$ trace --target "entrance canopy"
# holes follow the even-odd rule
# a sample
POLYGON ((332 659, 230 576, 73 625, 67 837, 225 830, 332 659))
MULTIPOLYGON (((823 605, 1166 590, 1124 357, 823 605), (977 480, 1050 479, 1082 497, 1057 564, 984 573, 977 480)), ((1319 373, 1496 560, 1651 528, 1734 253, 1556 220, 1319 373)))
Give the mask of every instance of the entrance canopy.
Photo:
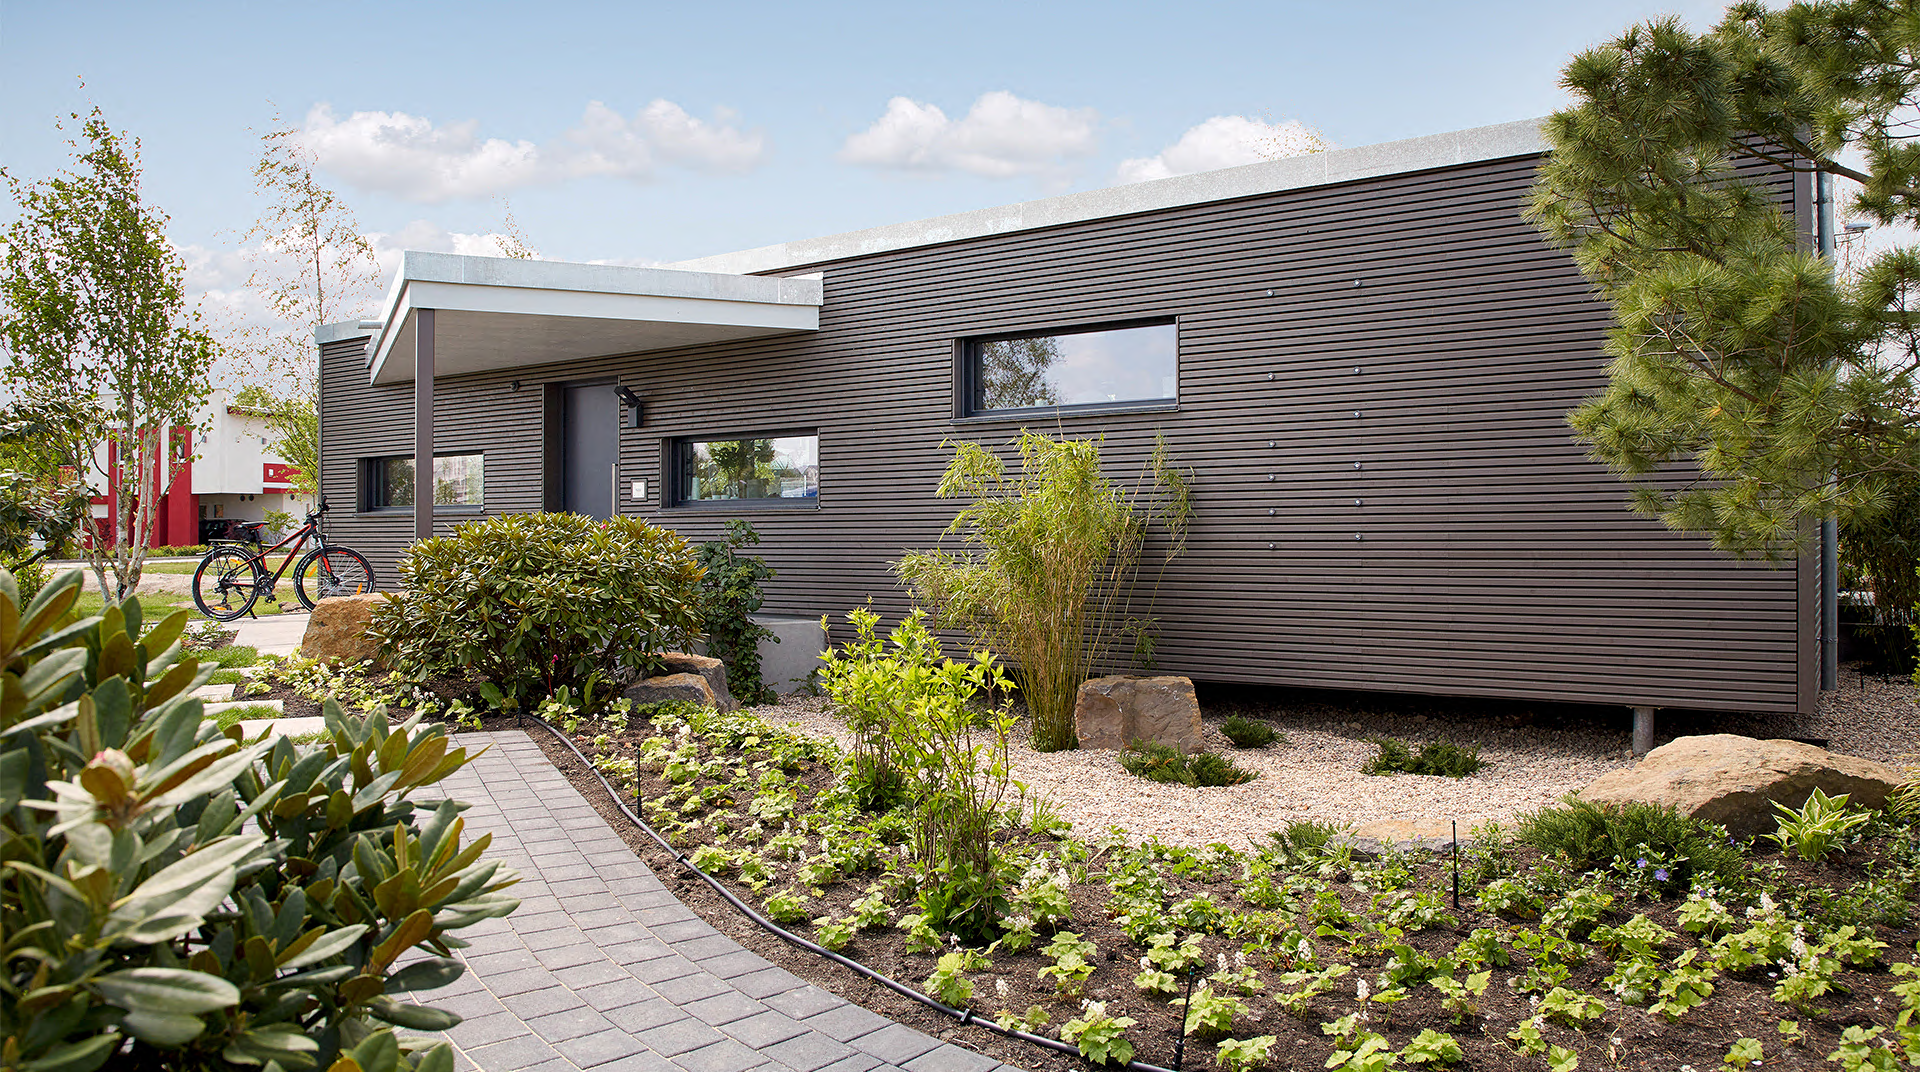
POLYGON ((414 381, 420 312, 430 311, 434 375, 442 377, 817 330, 824 288, 819 276, 792 278, 416 252, 406 252, 387 300, 381 329, 369 351, 369 382, 388 385, 414 381))

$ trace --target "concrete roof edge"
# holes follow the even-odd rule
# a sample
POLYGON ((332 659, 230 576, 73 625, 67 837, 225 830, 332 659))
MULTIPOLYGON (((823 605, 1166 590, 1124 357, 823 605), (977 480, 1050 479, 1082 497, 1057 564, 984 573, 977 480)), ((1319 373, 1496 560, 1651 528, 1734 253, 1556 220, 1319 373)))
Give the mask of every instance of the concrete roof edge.
POLYGON ((364 322, 356 320, 322 325, 317 326, 314 330, 315 345, 325 345, 358 337, 369 337, 375 335, 379 329, 364 326, 364 322))
POLYGON ((1546 152, 1542 118, 1518 121, 1100 189, 689 260, 666 266, 678 270, 732 274, 761 272, 981 237, 1244 197, 1546 152))
POLYGON ((405 251, 398 279, 406 281, 670 297, 681 297, 780 304, 820 304, 822 287, 818 281, 776 279, 664 267, 647 267, 539 260, 415 251, 405 251))

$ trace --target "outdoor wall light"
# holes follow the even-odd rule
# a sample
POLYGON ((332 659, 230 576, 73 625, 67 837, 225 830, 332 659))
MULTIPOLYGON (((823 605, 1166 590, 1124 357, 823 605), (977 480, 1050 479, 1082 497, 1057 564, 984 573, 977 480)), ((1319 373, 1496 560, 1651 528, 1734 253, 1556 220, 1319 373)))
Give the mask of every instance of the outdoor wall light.
POLYGON ((639 395, 629 388, 621 385, 616 385, 615 390, 627 410, 628 419, 625 423, 628 428, 641 428, 643 418, 642 401, 639 395))

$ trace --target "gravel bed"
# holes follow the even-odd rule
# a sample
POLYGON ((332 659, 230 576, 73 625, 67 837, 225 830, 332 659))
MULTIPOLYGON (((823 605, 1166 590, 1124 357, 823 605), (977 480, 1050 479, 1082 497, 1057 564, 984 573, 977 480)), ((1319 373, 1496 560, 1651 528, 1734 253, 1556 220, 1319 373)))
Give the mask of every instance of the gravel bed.
MULTIPOLYGON (((1603 708, 1539 708, 1521 704, 1375 696, 1349 697, 1270 690, 1202 691, 1204 744, 1260 775, 1243 785, 1201 789, 1154 783, 1126 774, 1111 751, 1091 750, 1039 753, 1027 746, 1027 726, 1017 726, 1010 753, 1013 777, 1047 800, 1084 837, 1118 826, 1133 836, 1195 846, 1220 841, 1243 849, 1295 820, 1312 819, 1356 828, 1360 834, 1397 840, 1443 837, 1455 821, 1462 835, 1488 821, 1511 824, 1517 815, 1555 802, 1611 770, 1631 765, 1628 712, 1603 708), (1370 776, 1361 770, 1377 751, 1366 737, 1394 736, 1416 744, 1438 738, 1477 748, 1485 766, 1462 779, 1416 775, 1370 776), (1220 731, 1219 722, 1234 714, 1268 719, 1285 737, 1262 749, 1236 750, 1220 731)), ((1672 713, 1659 717, 1657 744, 1688 734, 1719 733, 1826 740, 1832 749, 1910 768, 1920 759, 1920 709, 1912 681, 1863 676, 1848 668, 1838 690, 1824 694, 1814 716, 1672 713)), ((851 735, 823 699, 796 695, 754 710, 762 717, 851 745, 851 735)))

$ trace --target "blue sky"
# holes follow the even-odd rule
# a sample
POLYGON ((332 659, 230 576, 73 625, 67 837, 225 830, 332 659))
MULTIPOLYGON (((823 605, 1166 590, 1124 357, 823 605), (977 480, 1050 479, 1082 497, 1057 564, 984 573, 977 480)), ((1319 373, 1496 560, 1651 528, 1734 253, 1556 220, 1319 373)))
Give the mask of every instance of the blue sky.
POLYGON ((1673 11, 1700 28, 1717 18, 1720 4, 1638 2, 1052 4, 654 3, 125 4, 4 2, 0 7, 0 161, 21 177, 45 176, 66 163, 54 118, 97 100, 113 124, 143 139, 147 197, 172 215, 174 241, 194 253, 198 285, 231 288, 237 237, 257 212, 249 170, 276 109, 306 126, 327 178, 389 253, 399 247, 462 249, 501 227, 506 198, 528 242, 547 258, 657 263, 1113 184, 1123 178, 1239 162, 1266 125, 1303 124, 1341 148, 1541 115, 1564 103, 1556 79, 1568 56, 1642 19, 1673 11))

